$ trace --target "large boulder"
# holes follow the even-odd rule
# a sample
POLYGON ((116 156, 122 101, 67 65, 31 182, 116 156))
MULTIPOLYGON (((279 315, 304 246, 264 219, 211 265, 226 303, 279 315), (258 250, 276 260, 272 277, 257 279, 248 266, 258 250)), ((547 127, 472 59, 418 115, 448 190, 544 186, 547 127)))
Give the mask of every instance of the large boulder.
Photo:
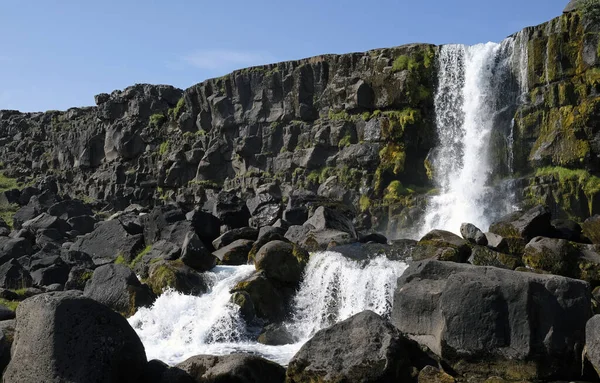
POLYGON ((215 239, 212 243, 213 247, 217 250, 232 243, 233 242, 241 239, 254 241, 257 240, 259 232, 256 228, 244 227, 227 231, 222 235, 215 239))
POLYGON ((512 213, 503 217, 491 225, 489 231, 506 238, 508 237, 521 238, 527 242, 533 238, 539 236, 550 236, 553 231, 551 223, 551 212, 547 207, 539 205, 525 212, 518 212, 512 213))
POLYGON ((587 282, 557 276, 518 272, 491 267, 481 267, 447 262, 423 261, 412 264, 399 279, 393 302, 392 322, 402 332, 427 347, 450 364, 460 373, 473 376, 477 379, 496 375, 520 380, 541 379, 578 379, 581 371, 581 354, 585 341, 585 325, 591 314, 591 294, 587 282))
POLYGON ((92 210, 82 202, 78 200, 65 200, 52 205, 48 210, 48 214, 62 219, 67 220, 71 218, 82 216, 91 216, 94 214, 92 210))
POLYGON ((596 315, 587 322, 586 327, 586 357, 591 363, 599 376, 600 374, 600 315, 596 315))
POLYGON ((327 229, 330 229, 347 233, 353 238, 357 238, 357 234, 351 219, 336 210, 326 207, 320 205, 313 214, 303 225, 317 231, 323 231, 327 229))
POLYGON ((600 244, 600 215, 595 215, 595 216, 588 218, 582 225, 583 234, 595 244, 600 244))
POLYGON ((23 256, 31 255, 33 253, 33 249, 29 240, 25 238, 18 238, 0 237, 0 265, 12 259, 19 258, 23 256))
POLYGON ((181 259, 184 264, 194 269, 202 272, 210 270, 216 265, 217 259, 205 246, 196 233, 190 230, 185 237, 182 246, 181 259))
POLYGON ((285 369, 281 366, 256 355, 244 354, 232 354, 220 356, 204 355, 193 356, 175 367, 186 372, 193 378, 195 382, 208 382, 253 383, 261 383, 265 382, 274 383, 283 383, 285 379, 285 369))
POLYGON ((127 263, 131 262, 134 258, 144 246, 144 241, 142 235, 130 235, 121 224, 118 220, 110 220, 102 223, 92 232, 78 239, 70 249, 86 253, 91 256, 95 264, 100 265, 114 262, 120 257, 127 263))
POLYGON ((514 270, 523 265, 521 257, 509 254, 501 253, 484 246, 473 246, 469 259, 469 263, 479 266, 491 266, 513 270, 514 270))
POLYGON ((417 345, 407 339, 390 323, 372 311, 364 311, 346 320, 318 332, 306 343, 302 347, 289 363, 286 374, 288 383, 317 382, 406 382, 413 381, 412 371, 415 365, 421 363, 416 359, 425 359, 417 345))
POLYGON ((125 316, 130 316, 134 314, 139 307, 147 306, 151 305, 154 299, 154 295, 147 285, 142 285, 132 270, 123 265, 110 264, 99 267, 94 271, 90 281, 85 285, 84 296, 91 298, 109 307, 125 316))
POLYGON ((455 234, 444 230, 433 230, 422 237, 412 251, 412 256, 414 260, 434 259, 438 260, 465 263, 471 254, 471 249, 467 241, 455 234))
POLYGON ((254 307, 256 315, 261 318, 271 322, 281 321, 285 317, 286 309, 286 293, 278 286, 277 286, 265 276, 264 272, 257 272, 248 278, 240 282, 232 289, 231 293, 241 293, 254 307))
POLYGON ((204 243, 208 245, 220 235, 220 229, 221 223, 219 219, 211 214, 200 210, 194 210, 186 213, 186 219, 191 222, 195 230, 199 237, 204 243))
POLYGON ((36 217, 23 223, 22 227, 31 231, 35 233, 42 230, 51 229, 55 229, 63 236, 65 236, 67 232, 71 230, 70 225, 64 220, 55 216, 46 213, 42 213, 36 217))
POLYGON ((308 262, 309 256, 308 252, 296 245, 289 242, 279 241, 273 241, 262 246, 255 256, 255 266, 257 270, 264 270, 266 276, 271 279, 284 283, 293 284, 297 284, 301 281, 303 272, 305 267, 308 262))
POLYGON ((144 347, 135 332, 121 315, 89 298, 85 298, 74 292, 62 292, 37 295, 22 302, 17 309, 17 319, 15 336, 12 348, 12 358, 3 376, 3 383, 24 383, 101 382, 119 382, 126 383, 138 381, 146 364, 144 347))
POLYGON ((15 259, 13 259, 1 265, 0 266, 0 287, 7 289, 21 289, 33 286, 33 281, 30 273, 15 259))
POLYGON ((250 215, 246 202, 237 196, 236 196, 234 192, 225 191, 221 191, 217 196, 215 200, 209 200, 205 206, 205 209, 210 209, 213 215, 219 219, 221 223, 231 229, 239 228, 248 226, 250 215))

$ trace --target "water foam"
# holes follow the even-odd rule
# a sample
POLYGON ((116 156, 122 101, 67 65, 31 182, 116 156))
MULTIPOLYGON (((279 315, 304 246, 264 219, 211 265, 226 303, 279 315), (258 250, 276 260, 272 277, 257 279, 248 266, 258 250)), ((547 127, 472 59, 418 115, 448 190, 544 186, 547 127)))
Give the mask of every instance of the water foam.
POLYGON ((313 254, 305 271, 305 277, 294 300, 291 319, 285 325, 298 342, 283 346, 268 346, 257 343, 255 330, 248 327, 241 317, 237 306, 230 303, 230 290, 240 281, 252 275, 255 266, 220 266, 204 275, 212 280, 212 286, 209 292, 199 297, 183 295, 169 290, 159 297, 152 307, 141 309, 128 320, 143 341, 148 359, 159 359, 172 365, 198 354, 222 355, 237 352, 247 352, 260 355, 284 365, 288 362, 306 341, 319 330, 368 309, 389 317, 397 278, 403 273, 408 265, 398 261, 391 261, 384 257, 361 261, 350 260, 335 252, 323 252, 313 254))

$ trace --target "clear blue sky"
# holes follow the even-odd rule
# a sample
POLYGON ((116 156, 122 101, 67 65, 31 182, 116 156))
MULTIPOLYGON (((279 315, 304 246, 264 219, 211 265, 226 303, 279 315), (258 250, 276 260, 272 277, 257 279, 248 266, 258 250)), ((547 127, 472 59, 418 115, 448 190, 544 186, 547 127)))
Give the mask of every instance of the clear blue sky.
POLYGON ((220 0, 215 1, 195 0, 106 0, 102 1, 74 0, 0 0, 0 108, 33 111, 94 105, 94 94, 120 89, 135 83, 161 83, 186 88, 205 79, 222 75, 238 68, 329 53, 347 53, 414 42, 475 44, 480 42, 499 41, 524 27, 541 23, 559 15, 568 0, 506 0, 502 1, 474 0, 345 0, 220 0))

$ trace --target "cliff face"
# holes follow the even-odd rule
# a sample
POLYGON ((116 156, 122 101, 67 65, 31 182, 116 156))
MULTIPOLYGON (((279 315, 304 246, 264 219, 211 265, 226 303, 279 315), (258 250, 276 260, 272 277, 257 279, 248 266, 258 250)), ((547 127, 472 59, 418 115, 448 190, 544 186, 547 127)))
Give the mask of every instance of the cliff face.
MULTIPOLYGON (((150 205, 171 201, 191 206, 213 201, 221 190, 233 190, 244 199, 255 195, 260 185, 278 183, 282 192, 273 203, 284 205, 291 195, 304 190, 354 205, 357 225, 395 233, 398 227, 409 225, 417 217, 426 193, 433 188, 427 157, 436 142, 433 99, 436 85, 437 46, 420 44, 344 55, 331 55, 240 70, 220 78, 208 80, 183 91, 169 86, 137 85, 121 91, 96 96, 96 107, 23 114, 15 111, 0 111, 0 155, 3 175, 25 183, 46 174, 56 178, 60 191, 75 197, 97 199, 120 209, 131 203, 150 205)), ((529 97, 515 114, 514 149, 515 172, 523 176, 535 175, 524 179, 523 197, 529 202, 549 202, 560 215, 584 218, 600 210, 598 172, 600 163, 599 102, 600 80, 598 23, 587 20, 578 12, 569 13, 540 26, 527 28, 529 97)), ((268 221, 280 216, 282 209, 276 209, 268 221)))
MULTIPOLYGON (((121 92, 96 96, 96 107, 30 114, 7 111, 0 112, 0 135, 3 141, 1 152, 5 174, 10 177, 24 177, 50 174, 57 178, 60 190, 74 196, 84 196, 107 201, 120 209, 133 202, 151 204, 161 200, 171 200, 188 204, 203 204, 221 189, 234 189, 246 196, 253 194, 259 185, 276 181, 281 185, 284 200, 294 191, 306 190, 345 201, 366 212, 369 207, 381 210, 411 197, 412 192, 401 185, 429 186, 425 158, 434 144, 433 103, 436 46, 410 45, 347 55, 330 55, 237 71, 227 76, 206 81, 183 91, 167 86, 136 85, 121 92)), ((371 224, 368 214, 366 224, 371 224)))
POLYGON ((579 12, 571 12, 544 24, 524 30, 529 39, 528 48, 529 64, 527 70, 530 91, 526 103, 520 107, 515 117, 515 162, 521 174, 535 174, 528 181, 529 187, 524 188, 524 197, 531 202, 540 202, 548 204, 553 208, 555 215, 579 218, 600 213, 600 112, 600 24, 579 12))

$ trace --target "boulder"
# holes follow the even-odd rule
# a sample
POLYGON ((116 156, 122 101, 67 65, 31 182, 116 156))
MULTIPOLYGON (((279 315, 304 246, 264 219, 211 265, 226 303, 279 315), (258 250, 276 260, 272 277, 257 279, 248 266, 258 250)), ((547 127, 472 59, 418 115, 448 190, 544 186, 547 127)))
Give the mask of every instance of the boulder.
POLYGON ((596 215, 589 218, 585 220, 585 221, 582 225, 583 234, 590 240, 595 244, 600 244, 600 215, 596 215))
POLYGON ((182 245, 181 259, 184 264, 194 269, 202 272, 210 270, 216 266, 217 258, 213 255, 208 250, 195 232, 191 231, 187 233, 182 245))
POLYGON ((244 227, 243 228, 239 228, 228 231, 219 237, 215 239, 212 243, 213 247, 217 250, 221 249, 221 248, 230 244, 235 241, 242 239, 246 240, 255 241, 257 240, 259 232, 256 228, 244 227))
POLYGON ((142 215, 140 218, 140 223, 143 228, 143 234, 145 239, 146 245, 151 245, 155 242, 161 239, 161 234, 164 228, 174 223, 186 219, 182 212, 177 207, 170 205, 165 206, 155 207, 150 213, 142 215))
POLYGON ((280 228, 271 227, 267 227, 270 229, 263 231, 261 228, 261 233, 258 238, 254 243, 251 250, 248 255, 248 262, 254 262, 256 254, 261 247, 270 242, 278 240, 279 241, 289 242, 290 241, 284 236, 286 231, 280 228))
POLYGON ((192 357, 177 365, 176 368, 185 371, 193 378, 195 382, 206 382, 257 383, 261 383, 265 382, 274 383, 283 383, 285 380, 285 369, 281 366, 256 355, 244 354, 231 354, 222 356, 200 355, 192 357))
POLYGON ((301 281, 305 266, 307 265, 309 258, 309 253, 298 246, 289 242, 279 241, 273 241, 262 246, 255 256, 255 266, 258 271, 264 271, 266 277, 284 283, 295 285, 301 281))
POLYGON ((274 346, 279 346, 296 343, 296 341, 292 335, 287 329, 285 325, 279 324, 272 324, 265 327, 257 339, 258 343, 274 346))
POLYGON ((286 374, 288 383, 317 382, 412 382, 412 371, 415 365, 420 363, 419 359, 424 359, 422 353, 414 342, 407 339, 388 321, 371 311, 364 311, 346 320, 319 331, 307 342, 301 348, 289 363, 286 374))
POLYGON ((94 270, 93 274, 89 282, 85 285, 84 296, 95 300, 105 305, 127 317, 133 315, 139 307, 150 306, 154 300, 154 295, 147 285, 142 285, 132 270, 123 265, 111 264, 102 266, 94 270))
POLYGON ((595 286, 600 284, 600 246, 588 245, 572 242, 562 239, 540 237, 536 237, 529 242, 525 248, 523 256, 523 261, 525 265, 533 269, 546 271, 558 275, 585 280, 595 286))
POLYGON ((193 295, 201 295, 207 291, 207 285, 201 275, 193 269, 187 266, 179 260, 177 261, 162 261, 156 262, 150 265, 148 278, 146 282, 157 296, 163 293, 164 289, 171 288, 184 294, 193 295))
POLYGON ((487 237, 485 235, 481 230, 474 225, 469 223, 463 223, 460 228, 460 232, 463 238, 469 242, 477 245, 486 246, 488 243, 487 237))
POLYGON ((219 259, 222 264, 227 265, 242 265, 248 263, 248 255, 252 248, 254 242, 251 240, 239 239, 226 246, 221 248, 213 253, 214 256, 219 259))
POLYGON ((521 238, 513 237, 505 238, 499 235, 493 233, 487 232, 485 235, 488 241, 487 246, 491 249, 499 252, 506 253, 514 255, 522 255, 524 249, 527 242, 521 238))
POLYGON ((233 292, 230 299, 230 302, 239 306, 241 316, 247 323, 251 323, 255 319, 256 315, 256 311, 252 299, 248 293, 244 291, 240 291, 236 292, 233 292))
POLYGON ((71 248, 71 250, 80 251, 88 254, 93 260, 96 265, 100 265, 114 262, 120 257, 127 263, 131 262, 134 258, 144 246, 144 241, 142 235, 130 235, 123 227, 118 220, 111 220, 100 223, 94 231, 78 239, 71 248))
POLYGON ((23 223, 35 218, 43 212, 42 207, 37 202, 30 201, 29 204, 18 209, 13 216, 13 226, 15 230, 21 230, 23 223))
POLYGON ((492 266, 512 270, 514 270, 524 265, 520 257, 495 251, 487 247, 481 246, 473 246, 469 259, 469 263, 479 266, 492 266))
POLYGON ((48 214, 62 219, 67 220, 71 218, 82 216, 93 216, 93 211, 87 206, 82 202, 78 200, 64 200, 53 205, 47 210, 48 214))
POLYGON ((286 309, 286 301, 284 291, 270 281, 264 274, 264 272, 257 272, 248 278, 238 283, 231 291, 233 293, 246 293, 245 297, 251 301, 254 307, 257 316, 270 322, 276 322, 281 320, 285 317, 286 309))
POLYGON ((79 234, 84 235, 90 233, 94 230, 97 220, 91 216, 84 215, 82 216, 78 216, 68 219, 67 222, 70 226, 76 230, 79 234))
POLYGON ((412 251, 412 258, 417 261, 427 259, 434 259, 444 261, 449 261, 462 263, 467 262, 471 254, 471 250, 467 242, 457 235, 447 231, 441 230, 432 230, 419 241, 412 251))
POLYGON ((553 228, 553 232, 551 237, 561 239, 563 239, 574 242, 590 242, 583 236, 582 227, 576 222, 571 220, 565 219, 558 219, 556 220, 552 220, 551 223, 553 228))
POLYGON ((585 334, 586 344, 585 351, 586 349, 586 356, 598 374, 600 376, 600 315, 595 315, 587 322, 585 334))
POLYGON ((142 252, 137 255, 131 265, 135 273, 143 278, 147 278, 148 276, 149 267, 154 263, 162 260, 171 261, 179 259, 181 255, 181 248, 170 242, 164 240, 160 240, 151 246, 147 246, 142 252))
POLYGON ((56 229, 63 237, 67 235, 66 233, 71 230, 70 225, 64 220, 60 218, 50 215, 46 213, 42 213, 36 217, 23 223, 22 226, 23 228, 35 233, 41 230, 48 229, 56 229))
POLYGON ((250 216, 249 210, 244 200, 235 195, 235 193, 226 191, 221 191, 214 201, 209 201, 212 206, 212 214, 219 219, 221 223, 231 229, 247 227, 250 216))
POLYGON ((506 378, 512 373, 520 373, 511 379, 525 380, 550 378, 557 379, 577 379, 581 372, 581 354, 585 340, 585 324, 591 315, 589 286, 586 282, 557 276, 518 272, 492 267, 481 267, 448 262, 425 261, 412 263, 399 279, 395 293, 391 319, 394 325, 403 333, 427 347, 451 365, 458 373, 475 375, 475 382, 494 375, 506 378))
POLYGON ((24 238, 18 238, 0 237, 0 264, 5 263, 13 259, 18 258, 24 256, 31 255, 33 251, 31 243, 28 239, 24 238))
POLYGON ((220 235, 220 231, 221 223, 219 219, 211 214, 200 210, 194 210, 186 213, 186 219, 191 222, 193 227, 201 240, 206 244, 209 245, 220 235))
POLYGON ((333 209, 322 206, 319 206, 313 214, 303 225, 317 231, 323 231, 327 229, 331 229, 347 233, 353 238, 357 238, 357 234, 351 220, 343 214, 333 209))
POLYGON ((68 280, 70 270, 70 266, 65 263, 61 258, 58 258, 56 262, 50 266, 39 268, 34 271, 31 271, 31 277, 35 285, 42 286, 48 286, 54 284, 59 284, 64 285, 68 280))
POLYGON ((64 290, 77 290, 84 291, 86 284, 92 277, 94 271, 91 269, 83 267, 73 267, 70 271, 67 281, 65 284, 64 290))
POLYGON ((135 332, 121 315, 98 303, 73 292, 43 294, 27 299, 20 304, 17 310, 17 320, 11 360, 3 375, 3 381, 9 383, 34 383, 91 382, 138 382, 146 363, 144 347, 135 332))
POLYGON ((528 242, 533 238, 539 236, 548 236, 552 233, 551 218, 551 212, 547 207, 539 205, 525 212, 515 212, 503 217, 491 225, 489 231, 506 238, 511 237, 521 238, 528 242))
POLYGON ((21 289, 33 286, 33 281, 31 276, 28 271, 24 269, 20 263, 15 259, 13 259, 5 263, 0 266, 0 287, 7 289, 21 289))

